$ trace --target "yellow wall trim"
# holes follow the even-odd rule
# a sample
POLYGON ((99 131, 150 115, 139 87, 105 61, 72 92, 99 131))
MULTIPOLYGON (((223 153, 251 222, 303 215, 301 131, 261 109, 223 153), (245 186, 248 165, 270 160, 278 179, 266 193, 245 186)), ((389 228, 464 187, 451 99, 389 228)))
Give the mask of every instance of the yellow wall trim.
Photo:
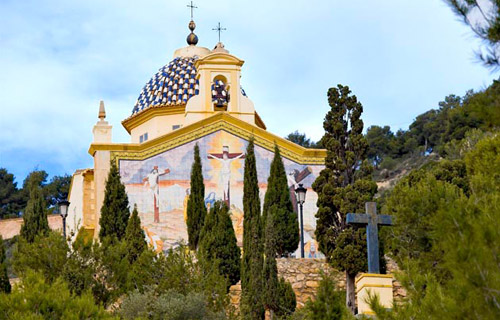
POLYGON ((217 131, 222 130, 247 140, 254 136, 255 144, 273 152, 275 143, 279 146, 282 156, 300 164, 324 164, 326 153, 326 149, 308 149, 273 134, 263 129, 236 118, 230 115, 226 112, 220 112, 212 116, 164 135, 141 144, 125 143, 120 144, 116 143, 92 143, 89 149, 89 153, 93 156, 96 151, 111 151, 111 158, 117 160, 123 159, 140 160, 148 158, 181 145, 192 141, 217 131))
POLYGON ((128 118, 122 121, 122 124, 129 134, 131 133, 131 130, 135 128, 149 120, 155 117, 160 116, 178 114, 184 114, 185 110, 185 104, 177 106, 170 106, 164 105, 156 107, 152 107, 150 106, 144 109, 143 111, 131 116, 128 118))
POLYGON ((391 274, 382 274, 366 273, 362 273, 356 278, 355 282, 356 284, 362 279, 365 277, 386 278, 393 278, 393 275, 391 274))

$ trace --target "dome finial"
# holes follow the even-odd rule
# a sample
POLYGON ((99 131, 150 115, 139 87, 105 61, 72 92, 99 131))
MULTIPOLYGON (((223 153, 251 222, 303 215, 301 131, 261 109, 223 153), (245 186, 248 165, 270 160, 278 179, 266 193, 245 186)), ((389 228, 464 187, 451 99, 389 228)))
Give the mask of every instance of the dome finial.
POLYGON ((191 21, 190 21, 188 26, 191 31, 187 38, 187 43, 190 45, 196 45, 198 42, 198 38, 194 32, 193 32, 196 27, 196 25, 193 19, 193 9, 197 8, 198 7, 194 6, 193 1, 191 1, 189 2, 191 3, 186 6, 189 7, 191 11, 191 21))
POLYGON ((102 122, 106 118, 106 114, 104 105, 104 101, 102 100, 101 99, 99 107, 99 112, 98 117, 102 122))

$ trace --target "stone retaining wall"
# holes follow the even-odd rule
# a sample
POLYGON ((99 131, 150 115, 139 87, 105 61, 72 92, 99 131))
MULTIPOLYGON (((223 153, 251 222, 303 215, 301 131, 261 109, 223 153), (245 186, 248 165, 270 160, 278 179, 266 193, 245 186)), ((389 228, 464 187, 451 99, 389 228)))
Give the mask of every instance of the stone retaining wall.
MULTIPOLYGON (((334 278, 337 288, 341 290, 345 290, 345 273, 337 271, 329 266, 325 259, 306 259, 284 258, 282 259, 277 259, 277 264, 279 276, 283 276, 286 280, 290 282, 297 298, 297 307, 301 308, 309 298, 314 299, 317 288, 321 279, 321 272, 328 274, 334 278)), ((240 299, 241 289, 240 283, 231 287, 230 292, 231 301, 233 305, 238 308, 240 299)), ((393 292, 395 301, 399 301, 406 296, 406 292, 396 280, 393 280, 393 292)), ((397 265, 390 259, 386 257, 388 263, 387 268, 388 272, 393 272, 397 269, 397 265)))

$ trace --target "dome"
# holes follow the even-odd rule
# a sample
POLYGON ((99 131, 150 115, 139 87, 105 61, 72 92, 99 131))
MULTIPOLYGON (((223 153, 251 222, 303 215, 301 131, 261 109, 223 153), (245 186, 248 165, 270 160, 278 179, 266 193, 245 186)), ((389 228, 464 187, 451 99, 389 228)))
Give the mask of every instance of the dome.
POLYGON ((198 56, 190 57, 177 57, 168 64, 161 68, 149 81, 142 90, 136 102, 131 115, 133 115, 151 106, 170 106, 185 105, 190 98, 199 93, 199 82, 196 78, 197 71, 195 67, 194 63, 198 56))

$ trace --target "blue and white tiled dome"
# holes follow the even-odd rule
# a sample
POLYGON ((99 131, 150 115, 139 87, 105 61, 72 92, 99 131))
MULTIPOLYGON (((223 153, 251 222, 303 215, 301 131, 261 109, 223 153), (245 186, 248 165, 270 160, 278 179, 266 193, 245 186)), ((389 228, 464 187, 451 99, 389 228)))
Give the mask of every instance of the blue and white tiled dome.
POLYGON ((132 114, 136 114, 142 110, 151 106, 173 106, 186 104, 191 97, 199 93, 199 82, 196 78, 197 71, 194 65, 195 60, 199 58, 195 56, 193 57, 177 57, 167 65, 161 68, 144 87, 141 92, 133 109, 132 114))

